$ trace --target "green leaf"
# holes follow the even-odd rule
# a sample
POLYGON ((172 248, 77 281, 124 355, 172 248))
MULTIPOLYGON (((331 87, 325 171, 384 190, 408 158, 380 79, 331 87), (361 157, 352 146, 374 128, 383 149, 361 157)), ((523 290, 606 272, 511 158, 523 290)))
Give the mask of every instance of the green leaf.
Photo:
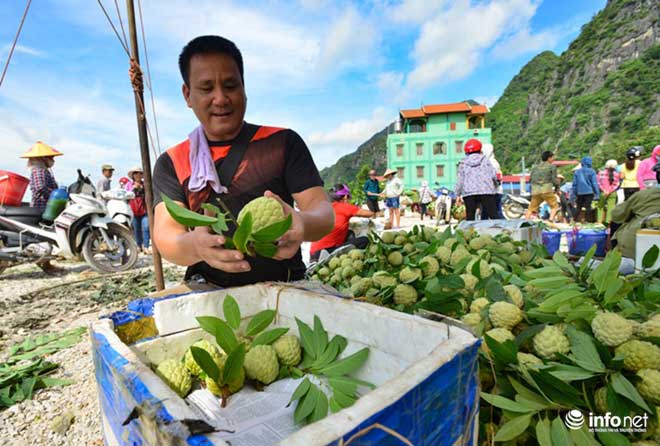
POLYGON ((555 276, 553 277, 547 277, 539 278, 531 280, 528 284, 537 288, 541 290, 551 290, 558 289, 564 286, 569 283, 570 279, 564 276, 555 276))
POLYGON ((333 392, 340 392, 347 395, 352 395, 354 396, 357 391, 358 386, 356 383, 349 380, 344 380, 339 377, 336 378, 329 378, 328 382, 333 392))
POLYGON ((234 234, 232 239, 236 249, 242 252, 246 252, 246 246, 252 229, 253 219, 251 214, 248 210, 244 215, 240 224, 236 230, 234 234))
POLYGON ((595 243, 587 252, 583 257, 582 262, 578 270, 578 274, 581 276, 586 273, 587 269, 591 268, 590 267, 591 262, 595 254, 597 246, 595 243))
POLYGON ((240 377, 244 362, 246 352, 244 344, 239 344, 228 356, 226 360, 223 372, 223 382, 226 384, 237 381, 240 377))
POLYGON ((180 224, 187 227, 209 226, 217 222, 218 218, 202 215, 179 205, 169 198, 165 194, 161 193, 161 197, 165 205, 168 212, 173 219, 180 224))
POLYGON ((651 268, 656 262, 660 253, 660 248, 654 244, 644 255, 642 261, 642 267, 645 269, 651 268))
POLYGON ((336 400, 333 395, 333 397, 330 398, 329 405, 330 409, 332 413, 336 413, 343 409, 343 408, 336 400))
POLYGON ((574 266, 570 263, 566 257, 561 251, 557 250, 553 256, 553 260, 561 269, 570 273, 574 274, 575 270, 574 266))
POLYGON ((366 381, 361 380, 354 378, 346 376, 338 376, 327 379, 330 381, 337 383, 351 383, 355 385, 359 388, 360 387, 364 387, 372 389, 375 389, 375 385, 366 381))
POLYGON ((21 385, 22 391, 25 397, 25 399, 31 399, 35 386, 36 382, 37 384, 38 377, 32 376, 28 377, 25 377, 22 382, 21 385))
POLYGON ((630 441, 623 434, 616 432, 596 432, 597 437, 601 441, 604 446, 630 446, 630 441))
POLYGON ((196 318, 201 328, 214 336, 218 345, 228 354, 234 350, 238 345, 238 341, 231 327, 223 320, 212 316, 202 316, 196 318))
POLYGON ((325 351, 328 345, 328 335, 319 317, 315 315, 314 318, 314 339, 315 351, 319 353, 319 356, 322 356, 322 352, 326 352, 325 351))
POLYGON ((350 374, 360 368, 367 360, 369 353, 369 348, 364 348, 345 358, 335 362, 323 368, 318 372, 329 377, 333 377, 350 374))
POLYGON ((257 241, 262 242, 272 242, 277 240, 283 235, 291 228, 292 222, 292 216, 290 213, 285 219, 267 226, 252 234, 252 238, 257 241))
POLYGON ((549 295, 538 307, 539 310, 545 312, 554 312, 564 304, 572 301, 577 298, 582 297, 584 291, 577 289, 570 289, 566 290, 563 290, 553 294, 549 295))
POLYGON ((241 320, 241 314, 239 306, 236 300, 231 295, 227 294, 225 297, 223 304, 223 311, 225 319, 230 326, 235 330, 239 328, 241 320))
POLYGON ((345 408, 349 407, 353 405, 357 399, 357 396, 353 395, 349 395, 339 391, 335 390, 333 392, 333 397, 338 404, 341 408, 345 408))
POLYGON ((261 345, 270 345, 286 333, 288 332, 289 328, 281 327, 265 331, 261 333, 255 337, 251 344, 252 346, 261 345))
POLYGON ((581 367, 577 367, 565 364, 555 364, 551 369, 550 374, 555 377, 565 382, 570 382, 578 380, 584 380, 592 378, 596 373, 585 369, 581 367))
POLYGON ((339 353, 340 347, 340 343, 333 338, 328 344, 324 352, 312 363, 311 368, 313 369, 317 369, 325 367, 335 360, 339 353))
POLYGON ((544 277, 562 275, 564 274, 561 268, 554 266, 548 266, 546 267, 536 268, 525 271, 524 275, 529 279, 543 278, 544 277))
POLYGON ((306 377, 298 386, 293 393, 289 402, 287 405, 287 407, 293 402, 300 399, 301 398, 306 395, 306 394, 309 390, 311 385, 311 383, 306 377))
POLYGON ((652 413, 651 409, 640 395, 632 383, 620 373, 616 373, 612 375, 611 383, 612 387, 616 393, 628 399, 648 413, 652 413))
POLYGON ((303 349, 305 353, 309 355, 311 358, 315 359, 319 353, 315 350, 314 337, 313 332, 309 326, 297 318, 296 317, 296 322, 298 327, 301 343, 303 349))
POLYGON ((199 367, 212 379, 216 382, 218 382, 220 375, 220 371, 217 365, 213 359, 207 351, 199 347, 191 346, 190 349, 193 358, 199 367))
POLYGON ((487 334, 483 336, 486 343, 493 358, 505 364, 513 363, 517 363, 517 345, 512 341, 505 341, 504 343, 500 343, 487 334))
POLYGON ((523 398, 527 401, 540 406, 552 407, 552 402, 548 401, 545 397, 531 390, 515 379, 511 376, 508 376, 509 380, 512 386, 517 393, 516 398, 517 401, 519 396, 523 398))
POLYGON ((43 387, 66 386, 76 383, 74 380, 61 379, 49 377, 40 377, 39 380, 41 382, 37 383, 39 388, 43 387))
POLYGON ((302 423, 307 417, 311 415, 315 408, 318 397, 318 394, 320 391, 316 385, 310 383, 310 386, 306 394, 300 399, 296 408, 294 412, 294 422, 298 424, 302 423))
POLYGON ((529 426, 531 421, 532 414, 526 414, 514 418, 502 425, 495 435, 494 440, 496 442, 508 441, 513 439, 517 437, 523 433, 529 426))
POLYGON ((320 391, 317 394, 316 404, 313 411, 309 419, 309 422, 312 423, 324 418, 328 412, 328 399, 324 392, 320 391))
POLYGON ((589 432, 587 427, 585 423, 580 429, 576 430, 570 430, 570 435, 576 446, 601 446, 595 439, 592 432, 589 432))
POLYGON ((559 416, 552 421, 551 426, 551 436, 553 445, 569 446, 573 446, 573 442, 570 436, 562 418, 559 416))
POLYGON ((259 333, 266 329, 273 321, 275 317, 276 313, 274 310, 265 310, 256 314, 249 322, 245 333, 249 336, 255 336, 259 333))
POLYGON ((513 412, 526 413, 533 412, 529 408, 521 404, 507 398, 498 395, 481 392, 481 398, 488 402, 490 404, 496 407, 509 411, 513 412))
POLYGON ((266 258, 270 258, 274 257, 278 250, 278 246, 271 242, 256 242, 252 245, 255 251, 258 255, 266 258))
POLYGON ((552 446, 552 443, 550 427, 550 423, 548 419, 544 417, 537 422, 536 429, 536 435, 539 446, 552 446))
POLYGON ((586 333, 578 330, 571 326, 568 326, 566 333, 570 341, 571 347, 571 351, 575 357, 571 357, 576 364, 585 369, 594 372, 603 373, 607 370, 600 357, 596 348, 592 337, 586 333))

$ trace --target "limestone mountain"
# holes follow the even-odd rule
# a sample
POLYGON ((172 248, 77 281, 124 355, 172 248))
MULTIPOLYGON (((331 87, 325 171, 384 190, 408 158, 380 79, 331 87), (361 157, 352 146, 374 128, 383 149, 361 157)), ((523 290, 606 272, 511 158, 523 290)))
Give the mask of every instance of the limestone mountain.
POLYGON ((521 157, 525 156, 529 163, 537 161, 542 150, 556 150, 559 158, 577 158, 590 153, 594 158, 596 166, 601 166, 608 157, 621 159, 624 152, 631 145, 644 145, 647 157, 654 145, 660 144, 660 3, 656 0, 610 0, 602 11, 583 27, 579 35, 559 57, 548 50, 533 58, 512 80, 487 117, 487 126, 492 128, 494 145, 500 161, 507 170, 519 170, 521 157))

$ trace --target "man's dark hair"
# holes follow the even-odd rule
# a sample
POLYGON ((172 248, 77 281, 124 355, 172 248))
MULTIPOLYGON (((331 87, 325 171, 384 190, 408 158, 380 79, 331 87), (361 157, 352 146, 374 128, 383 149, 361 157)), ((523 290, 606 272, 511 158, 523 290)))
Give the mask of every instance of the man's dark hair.
POLYGON ((190 61, 192 57, 197 54, 209 54, 218 53, 228 55, 234 59, 238 67, 243 85, 245 85, 244 78, 244 71, 242 55, 240 51, 233 42, 220 36, 210 35, 197 37, 186 44, 179 57, 179 68, 185 84, 189 87, 189 81, 190 61))
POLYGON ((546 161, 555 155, 554 154, 552 151, 550 151, 547 150, 543 152, 541 156, 542 161, 546 161))

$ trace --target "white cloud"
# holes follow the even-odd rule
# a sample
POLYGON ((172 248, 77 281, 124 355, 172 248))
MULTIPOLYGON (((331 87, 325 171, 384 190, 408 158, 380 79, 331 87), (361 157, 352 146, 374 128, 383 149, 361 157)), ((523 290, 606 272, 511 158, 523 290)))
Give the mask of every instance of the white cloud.
POLYGON ((336 71, 336 66, 343 67, 367 64, 371 58, 370 53, 378 39, 378 34, 373 24, 365 18, 361 17, 355 9, 349 8, 331 24, 325 36, 318 64, 319 70, 324 71, 331 70, 336 71))
POLYGON ((403 73, 392 71, 380 73, 377 78, 377 85, 380 90, 385 93, 390 94, 394 94, 398 93, 401 89, 403 83, 404 77, 403 73))
POLYGON ((495 45, 491 51, 493 57, 504 60, 513 59, 521 55, 537 52, 548 49, 554 48, 562 37, 562 33, 557 29, 552 29, 546 30, 533 34, 528 26, 495 45))
MULTIPOLYGON (((17 44, 14 49, 14 54, 20 53, 32 56, 39 57, 45 57, 45 52, 23 45, 17 44)), ((6 44, 0 52, 0 57, 6 57, 9 53, 11 49, 11 44, 6 44)))
MULTIPOLYGON (((336 128, 325 132, 317 132, 311 133, 308 139, 309 146, 322 146, 342 144, 349 145, 356 145, 362 143, 376 132, 385 127, 392 119, 393 114, 388 110, 382 107, 374 109, 371 118, 364 118, 340 123, 336 128)), ((351 151, 355 148, 351 146, 351 151)))
POLYGON ((491 107, 496 103, 499 98, 499 96, 494 95, 492 96, 478 96, 474 98, 474 100, 481 104, 485 104, 489 107, 491 107))
POLYGON ((449 3, 449 0, 405 0, 398 4, 387 8, 387 15, 389 19, 395 22, 403 22, 422 23, 447 4, 449 3))

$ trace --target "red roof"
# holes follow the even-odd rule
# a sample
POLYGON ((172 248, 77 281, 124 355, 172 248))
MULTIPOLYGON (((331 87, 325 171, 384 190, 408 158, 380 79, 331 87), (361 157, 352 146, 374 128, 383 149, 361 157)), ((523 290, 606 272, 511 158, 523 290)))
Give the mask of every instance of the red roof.
POLYGON ((471 105, 466 102, 461 102, 457 103, 424 105, 421 109, 409 109, 400 111, 400 115, 405 119, 422 118, 430 115, 447 113, 466 112, 471 115, 478 114, 485 114, 489 112, 488 107, 480 104, 476 105, 471 105))
POLYGON ((402 117, 406 119, 417 118, 421 118, 426 116, 423 110, 419 109, 412 109, 408 110, 401 110, 400 113, 402 117))

